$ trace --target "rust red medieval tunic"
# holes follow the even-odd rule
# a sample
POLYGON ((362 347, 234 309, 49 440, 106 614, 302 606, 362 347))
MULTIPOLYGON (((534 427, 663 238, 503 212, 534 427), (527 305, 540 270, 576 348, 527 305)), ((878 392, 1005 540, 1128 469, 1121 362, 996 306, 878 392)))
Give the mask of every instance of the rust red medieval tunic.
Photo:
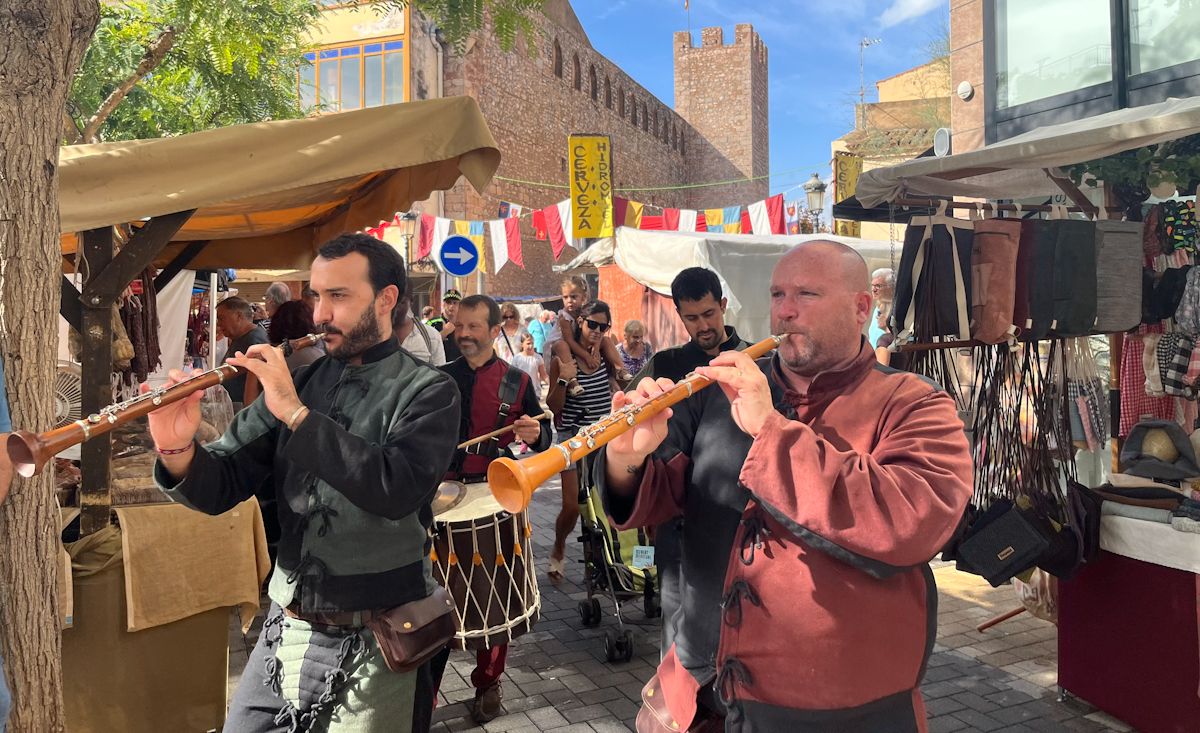
MULTIPOLYGON (((927 379, 877 365, 873 351, 864 345, 851 367, 815 376, 806 395, 787 390, 775 356, 758 362, 769 379, 776 408, 756 440, 743 433, 732 420, 728 401, 718 389, 706 390, 675 406, 666 441, 648 461, 638 492, 626 498, 604 490, 607 510, 618 528, 651 525, 683 513, 683 595, 675 641, 644 693, 638 730, 683 730, 704 725, 703 716, 714 703, 730 731, 917 731, 926 728, 919 687, 936 635, 936 590, 928 562, 950 537, 971 495, 971 458, 953 400, 927 379), (698 693, 706 702, 698 712, 698 693)), ((604 487, 604 456, 596 467, 597 481, 604 487)))

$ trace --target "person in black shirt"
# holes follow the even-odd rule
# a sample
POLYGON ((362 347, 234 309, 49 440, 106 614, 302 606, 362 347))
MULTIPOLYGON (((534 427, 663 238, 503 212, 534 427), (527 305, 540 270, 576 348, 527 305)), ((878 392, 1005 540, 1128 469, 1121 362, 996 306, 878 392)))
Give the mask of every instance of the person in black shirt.
MULTIPOLYGON (((255 323, 253 319, 253 307, 245 300, 235 295, 222 301, 216 307, 216 323, 218 332, 230 340, 223 364, 240 353, 247 353, 252 345, 269 343, 268 334, 262 326, 255 323)), ((245 401, 246 373, 241 373, 234 377, 226 380, 221 384, 228 392, 236 410, 241 408, 245 401)))
MULTIPOLYGON (((682 270, 671 283, 672 297, 678 313, 691 340, 687 344, 656 352, 630 383, 631 388, 639 384, 644 377, 657 378, 663 377, 678 382, 699 366, 705 366, 722 351, 743 349, 748 346, 724 320, 727 304, 719 279, 713 271, 698 266, 682 270)), ((658 526, 655 532, 655 563, 659 573, 663 624, 662 654, 667 653, 674 638, 673 616, 681 604, 682 558, 680 542, 683 532, 683 516, 658 526)))

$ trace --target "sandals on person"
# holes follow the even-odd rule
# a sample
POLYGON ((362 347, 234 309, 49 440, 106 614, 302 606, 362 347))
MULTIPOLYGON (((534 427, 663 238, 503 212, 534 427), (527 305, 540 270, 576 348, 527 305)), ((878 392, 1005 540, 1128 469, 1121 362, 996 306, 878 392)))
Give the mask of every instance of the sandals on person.
POLYGON ((565 577, 564 571, 565 569, 565 557, 559 558, 550 557, 549 561, 549 565, 547 573, 547 577, 554 583, 561 582, 565 577))

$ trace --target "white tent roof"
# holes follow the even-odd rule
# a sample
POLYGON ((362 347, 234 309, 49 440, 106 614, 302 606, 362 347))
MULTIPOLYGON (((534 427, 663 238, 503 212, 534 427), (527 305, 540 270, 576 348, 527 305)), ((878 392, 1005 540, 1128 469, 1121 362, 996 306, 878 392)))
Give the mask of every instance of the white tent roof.
POLYGON ((614 237, 595 243, 566 266, 566 270, 616 263, 630 277, 657 292, 669 296, 671 282, 682 269, 695 266, 705 267, 717 273, 728 301, 726 323, 733 326, 748 340, 757 340, 769 336, 769 283, 774 266, 781 256, 799 243, 816 239, 837 241, 852 247, 862 255, 871 269, 891 266, 892 246, 887 242, 823 234, 797 235, 743 235, 737 234, 643 230, 622 227, 616 230, 614 237))
POLYGON ((1120 110, 1096 116, 1045 127, 972 151, 940 158, 921 158, 895 165, 863 172, 857 183, 856 196, 864 207, 872 207, 907 196, 964 196, 989 199, 1018 198, 1053 195, 1062 192, 1042 170, 1098 159, 1125 151, 1200 133, 1200 98, 1167 99, 1157 104, 1120 110))

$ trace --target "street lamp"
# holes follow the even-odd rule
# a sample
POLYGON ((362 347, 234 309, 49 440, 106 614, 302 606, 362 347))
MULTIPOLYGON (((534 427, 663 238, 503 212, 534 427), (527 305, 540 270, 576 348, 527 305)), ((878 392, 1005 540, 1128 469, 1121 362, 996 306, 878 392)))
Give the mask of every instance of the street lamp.
MULTIPOLYGON (((864 53, 866 48, 882 43, 882 39, 878 38, 864 38, 859 41, 860 73, 860 88, 859 95, 860 99, 858 113, 861 117, 861 128, 866 128, 865 91, 864 62, 864 53)), ((856 119, 856 127, 858 127, 857 121, 856 119)))
POLYGON ((814 217, 818 217, 823 209, 825 192, 827 187, 824 181, 814 172, 809 180, 804 183, 802 187, 806 194, 807 200, 807 207, 814 217))

